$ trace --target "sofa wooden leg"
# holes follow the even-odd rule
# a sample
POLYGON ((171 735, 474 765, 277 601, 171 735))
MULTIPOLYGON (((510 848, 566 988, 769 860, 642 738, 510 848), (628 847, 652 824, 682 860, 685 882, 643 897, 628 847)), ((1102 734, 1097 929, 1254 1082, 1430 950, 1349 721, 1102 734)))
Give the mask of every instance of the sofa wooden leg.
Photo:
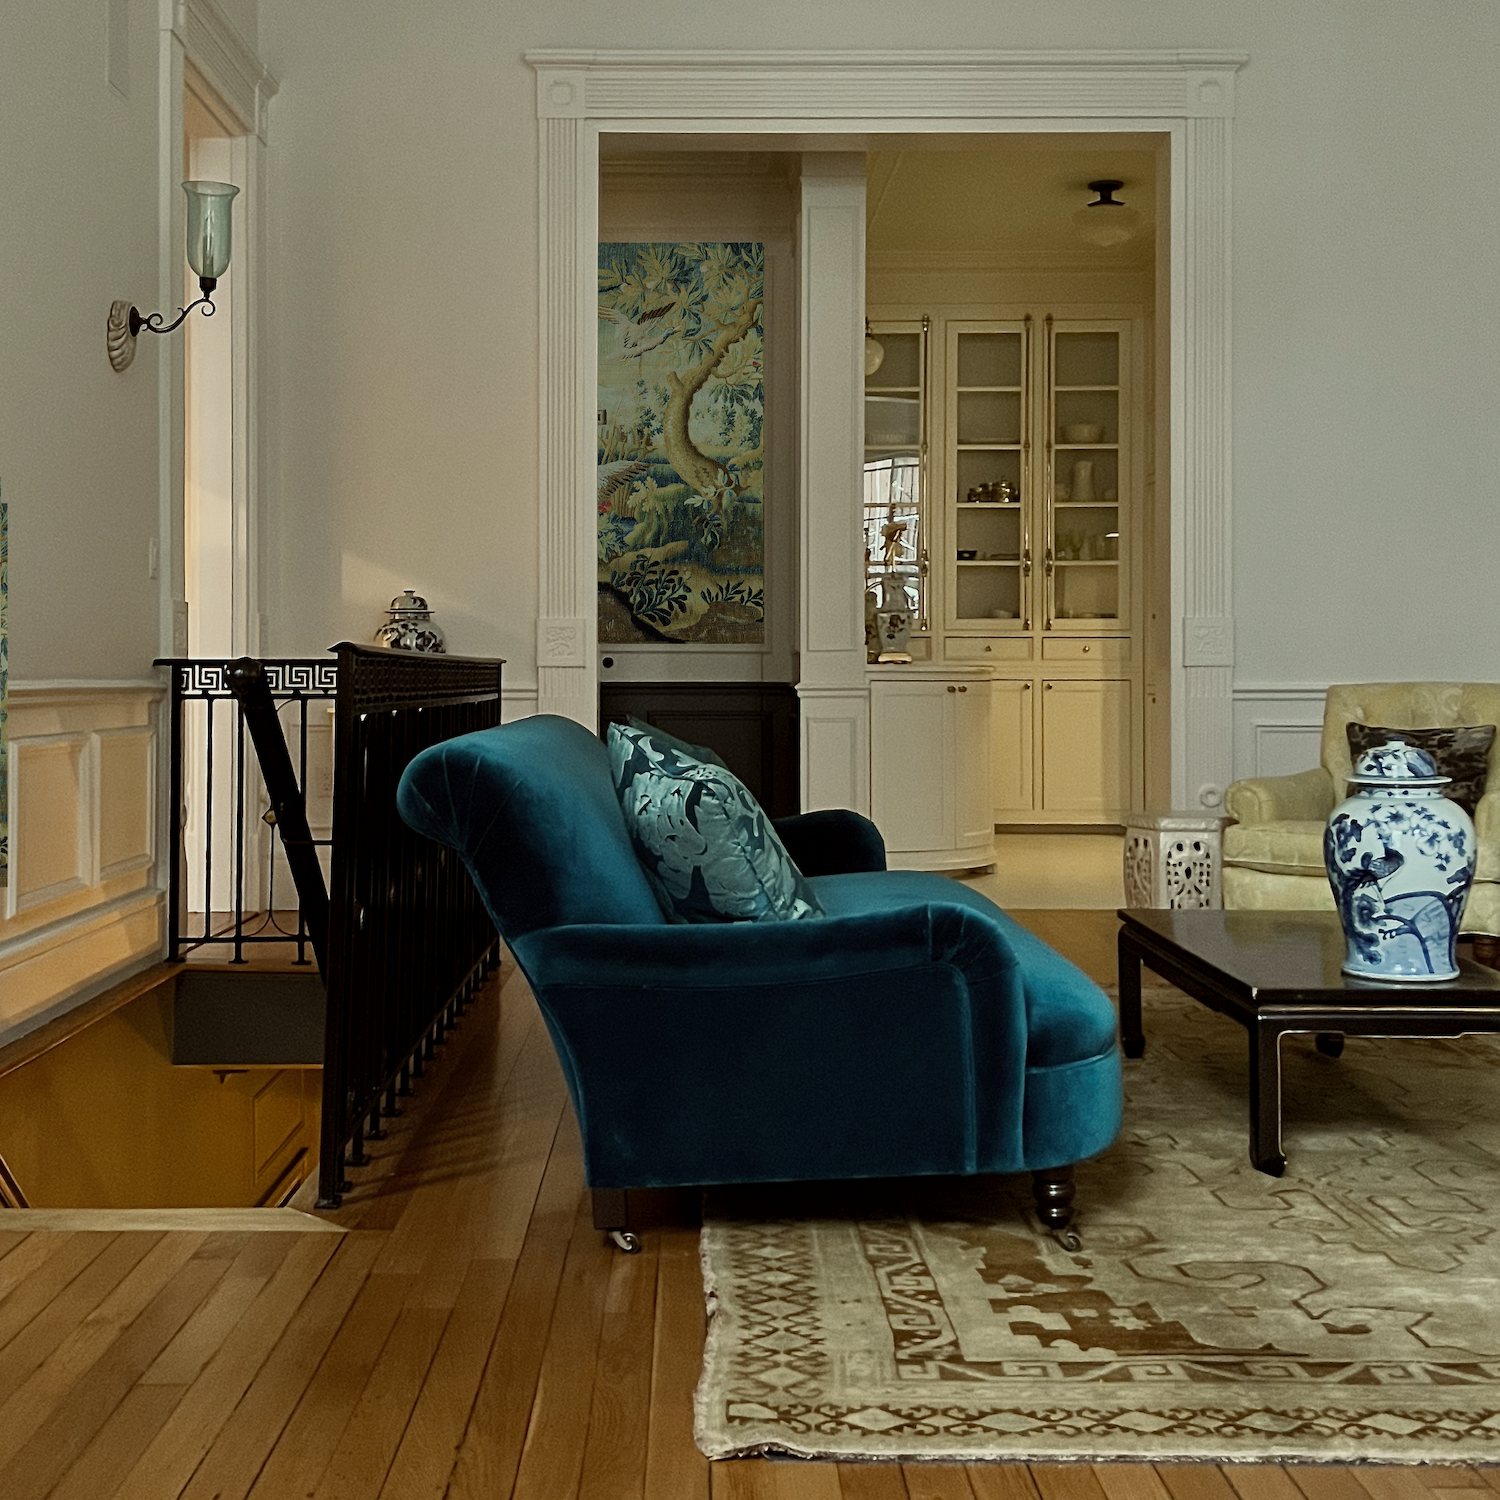
POLYGON ((627 1228, 627 1195, 625 1190, 591 1189, 593 1223, 595 1228, 604 1232, 617 1248, 628 1254, 635 1254, 642 1248, 638 1236, 627 1228))
POLYGON ((1472 949, 1474 961, 1492 968, 1500 969, 1500 937, 1482 934, 1474 934, 1472 949))
POLYGON ((1038 1216, 1045 1228, 1049 1230, 1064 1248, 1070 1251, 1082 1249, 1080 1237, 1070 1226, 1073 1216, 1073 1202, 1075 1194, 1074 1168, 1070 1165, 1032 1172, 1032 1189, 1038 1216))

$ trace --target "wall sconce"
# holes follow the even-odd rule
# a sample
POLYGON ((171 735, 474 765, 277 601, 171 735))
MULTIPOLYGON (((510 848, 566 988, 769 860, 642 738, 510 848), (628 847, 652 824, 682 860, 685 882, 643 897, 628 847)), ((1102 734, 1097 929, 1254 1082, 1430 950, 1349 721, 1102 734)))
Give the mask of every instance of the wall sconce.
POLYGON ((135 306, 121 299, 112 302, 107 322, 107 344, 110 364, 118 372, 126 370, 134 359, 137 337, 141 332, 168 333, 179 327, 194 308, 203 307, 205 317, 216 311, 211 297, 219 279, 228 268, 231 251, 231 204, 240 189, 234 185, 211 181, 184 181, 182 187, 187 199, 187 259, 198 278, 202 296, 181 309, 175 321, 164 325, 162 312, 143 317, 135 306))
POLYGON ((1086 241, 1102 248, 1112 248, 1131 240, 1142 228, 1141 216, 1112 195, 1125 185, 1121 180, 1105 179, 1089 182, 1088 189, 1099 196, 1075 214, 1073 221, 1079 235, 1086 241))

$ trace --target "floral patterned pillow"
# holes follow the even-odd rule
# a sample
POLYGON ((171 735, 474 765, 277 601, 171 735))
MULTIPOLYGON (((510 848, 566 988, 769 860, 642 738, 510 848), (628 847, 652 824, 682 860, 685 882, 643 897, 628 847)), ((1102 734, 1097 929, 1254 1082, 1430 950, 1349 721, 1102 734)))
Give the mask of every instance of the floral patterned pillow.
POLYGON ((616 789, 635 852, 669 921, 688 923, 798 919, 824 915, 821 906, 751 793, 730 771, 699 760, 641 730, 612 723, 608 731, 608 749, 616 789))
POLYGON ((1356 761, 1362 753, 1393 740, 1402 742, 1424 751, 1433 759, 1439 775, 1451 778, 1449 785, 1443 789, 1444 795, 1459 804, 1472 818, 1478 801, 1485 791, 1489 756, 1496 734, 1496 725, 1414 729, 1392 729, 1351 721, 1345 726, 1352 759, 1356 761))

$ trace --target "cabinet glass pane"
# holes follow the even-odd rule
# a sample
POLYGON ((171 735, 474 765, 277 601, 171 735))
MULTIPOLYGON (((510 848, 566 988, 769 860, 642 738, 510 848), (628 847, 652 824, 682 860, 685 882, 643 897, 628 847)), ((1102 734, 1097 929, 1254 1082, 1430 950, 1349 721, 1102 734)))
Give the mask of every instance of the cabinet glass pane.
POLYGON ((1119 395, 1117 391, 1058 391, 1054 399, 1055 441, 1060 444, 1076 445, 1115 444, 1119 439, 1118 408, 1119 395))
POLYGON ((957 382, 960 387, 999 386, 1019 387, 1022 383, 1022 342, 1020 333, 959 334, 957 382))
POLYGON ((1021 399, 1019 393, 990 392, 961 392, 957 399, 957 441, 961 444, 1019 444, 1021 437, 1021 399))
POLYGON ((1120 555, 1118 512, 1116 508, 1103 505, 1070 504, 1057 506, 1054 517, 1054 552, 1058 561, 1116 561, 1120 555))
POLYGON ((1017 565, 973 564, 959 563, 957 567, 957 617, 966 620, 1016 620, 1020 614, 1021 592, 1021 570, 1017 565))
POLYGON ((1019 509, 996 509, 969 507, 957 511, 957 533, 956 548, 959 561, 970 560, 988 561, 1001 560, 1019 560, 1021 555, 1021 519, 1019 509), (966 559, 964 553, 974 553, 973 559, 966 559))
POLYGON ((1055 356, 1054 379, 1058 386, 1095 385, 1117 385, 1119 381, 1119 334, 1112 332, 1088 332, 1070 333, 1058 332, 1055 336, 1055 356))
POLYGON ((1009 484, 1011 502, 1019 503, 1021 480, 1021 455, 1018 450, 960 451, 956 456, 956 486, 955 501, 960 504, 976 502, 999 503, 1005 498, 999 486, 1009 484))
POLYGON ((914 391, 921 385, 921 335, 914 333, 904 334, 877 332, 875 336, 885 351, 881 367, 866 379, 866 388, 872 390, 901 387, 914 391))
POLYGON ((1056 620, 1114 620, 1118 618, 1119 567, 1117 563, 1060 561, 1056 563, 1054 578, 1055 615, 1056 620))
POLYGON ((867 396, 865 400, 865 447, 872 448, 918 447, 920 440, 920 400, 916 397, 867 396))
POLYGON ((879 579, 891 573, 898 575, 911 609, 920 621, 922 615, 920 555, 926 540, 921 536, 920 459, 913 455, 867 461, 864 467, 863 523, 867 587, 874 587, 878 599, 881 594, 879 579))
POLYGON ((1113 449, 1082 451, 1059 446, 1055 454, 1055 501, 1060 502, 1116 502, 1118 498, 1118 452, 1113 449))

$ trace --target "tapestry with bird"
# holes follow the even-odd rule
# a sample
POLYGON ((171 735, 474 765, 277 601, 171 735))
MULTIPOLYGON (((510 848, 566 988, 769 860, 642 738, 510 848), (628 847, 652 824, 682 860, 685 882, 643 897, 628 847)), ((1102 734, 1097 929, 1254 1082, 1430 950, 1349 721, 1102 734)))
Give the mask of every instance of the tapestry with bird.
POLYGON ((598 476, 599 640, 608 643, 762 644, 764 640, 764 246, 757 242, 618 242, 599 245, 598 476))

